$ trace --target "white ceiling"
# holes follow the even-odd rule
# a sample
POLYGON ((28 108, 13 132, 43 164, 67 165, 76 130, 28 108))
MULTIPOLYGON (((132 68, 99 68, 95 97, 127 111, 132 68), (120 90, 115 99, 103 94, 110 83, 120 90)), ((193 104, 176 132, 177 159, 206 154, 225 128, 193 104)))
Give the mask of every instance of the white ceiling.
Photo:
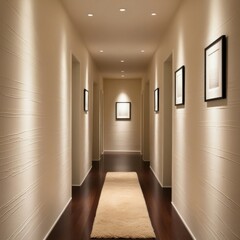
POLYGON ((141 77, 153 55, 159 43, 163 33, 167 27, 179 5, 182 0, 62 0, 62 2, 79 31, 81 36, 104 78, 121 78, 123 74, 125 78, 141 77), (120 12, 120 8, 125 8, 126 12, 120 12), (152 16, 151 13, 157 13, 157 16, 152 16), (92 13, 93 17, 89 17, 88 13, 92 13), (123 63, 119 62, 122 60, 126 61, 123 63), (125 70, 124 74, 120 71, 125 70), (103 49, 103 53, 99 52, 103 49), (141 50, 145 51, 143 54, 141 50))

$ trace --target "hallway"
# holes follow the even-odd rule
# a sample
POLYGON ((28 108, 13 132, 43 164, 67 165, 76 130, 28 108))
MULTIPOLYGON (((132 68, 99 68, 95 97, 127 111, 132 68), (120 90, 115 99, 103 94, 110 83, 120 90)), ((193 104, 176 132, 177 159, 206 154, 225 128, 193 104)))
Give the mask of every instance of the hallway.
POLYGON ((88 239, 105 173, 110 170, 137 171, 147 203, 154 229, 159 239, 234 240, 240 239, 240 96, 240 0, 0 0, 0 240, 20 240, 73 239, 78 236, 88 239), (121 158, 124 153, 132 153, 131 157, 121 158))
POLYGON ((137 172, 139 180, 146 202, 151 220, 156 234, 157 240, 191 240, 191 237, 171 203, 171 188, 162 188, 159 184, 149 167, 149 163, 142 161, 141 155, 137 154, 105 154, 102 158, 100 162, 93 162, 93 166, 87 178, 81 187, 73 187, 73 195, 72 200, 69 205, 52 231, 47 239, 48 240, 80 240, 78 239, 90 240, 90 235, 95 214, 105 176, 107 172, 137 172))

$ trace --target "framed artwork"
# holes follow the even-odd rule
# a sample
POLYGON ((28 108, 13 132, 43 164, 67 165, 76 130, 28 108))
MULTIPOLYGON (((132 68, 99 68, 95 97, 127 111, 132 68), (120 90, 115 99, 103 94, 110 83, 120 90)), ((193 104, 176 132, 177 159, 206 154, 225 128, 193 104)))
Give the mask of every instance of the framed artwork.
POLYGON ((89 94, 88 90, 84 89, 84 111, 87 112, 88 112, 89 108, 89 94))
POLYGON ((204 93, 205 97, 205 101, 209 101, 217 99, 221 99, 226 98, 226 36, 224 35, 222 36, 216 40, 206 48, 205 49, 205 70, 204 74, 205 80, 205 91, 204 93))
POLYGON ((184 105, 185 97, 185 66, 181 66, 176 72, 175 70, 175 104, 176 106, 180 105, 184 105))
POLYGON ((115 108, 116 120, 131 120, 131 102, 116 102, 115 104, 115 108))
POLYGON ((159 88, 156 88, 154 91, 154 112, 159 112, 159 88))

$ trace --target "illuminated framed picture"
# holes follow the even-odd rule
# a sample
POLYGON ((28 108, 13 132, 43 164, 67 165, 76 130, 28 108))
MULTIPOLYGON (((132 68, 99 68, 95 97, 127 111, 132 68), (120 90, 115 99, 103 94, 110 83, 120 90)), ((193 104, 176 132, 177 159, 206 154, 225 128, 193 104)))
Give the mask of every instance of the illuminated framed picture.
POLYGON ((159 88, 158 88, 154 90, 154 112, 157 112, 155 113, 159 112, 159 88))
POLYGON ((88 112, 89 108, 89 94, 88 90, 84 89, 84 111, 87 112, 88 112))
POLYGON ((131 102, 116 102, 115 104, 115 108, 116 120, 131 120, 131 102))
POLYGON ((183 66, 176 71, 175 72, 175 104, 176 106, 180 105, 184 105, 185 95, 185 66, 183 66))
POLYGON ((217 99, 221 99, 226 98, 226 36, 224 35, 222 36, 216 40, 206 48, 205 49, 205 71, 204 75, 205 79, 204 84, 205 82, 205 91, 204 93, 205 97, 205 101, 209 101, 217 99))

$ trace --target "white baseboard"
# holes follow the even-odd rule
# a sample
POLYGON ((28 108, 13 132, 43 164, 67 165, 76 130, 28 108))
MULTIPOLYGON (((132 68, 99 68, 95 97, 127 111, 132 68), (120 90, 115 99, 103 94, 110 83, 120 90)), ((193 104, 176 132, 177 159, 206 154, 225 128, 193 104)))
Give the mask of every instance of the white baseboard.
POLYGON ((80 184, 72 184, 73 187, 80 187, 83 183, 88 175, 92 168, 92 165, 88 171, 80 184))
POLYGON ((50 229, 47 233, 43 240, 46 240, 47 238, 50 234, 53 229, 59 220, 63 213, 66 209, 72 199, 71 197, 59 215, 55 221, 50 229))
POLYGON ((145 162, 150 162, 150 160, 141 159, 145 162))
POLYGON ((82 185, 78 184, 72 184, 72 187, 80 187, 82 185))
POLYGON ((154 175, 157 180, 162 188, 172 188, 172 186, 163 186, 163 185, 156 174, 152 167, 150 165, 150 168, 154 175))
POLYGON ((192 232, 185 221, 176 207, 172 201, 171 203, 172 205, 176 211, 183 223, 187 229, 193 239, 193 240, 197 240, 196 239, 192 232))
POLYGON ((161 182, 153 169, 151 165, 150 168, 155 177, 159 183, 162 188, 163 188, 163 186, 161 182))
POLYGON ((104 150, 104 154, 109 153, 107 154, 112 153, 112 154, 119 153, 131 153, 136 154, 134 153, 140 154, 140 150, 104 150))
POLYGON ((87 177, 92 168, 92 165, 88 171, 80 184, 80 186, 81 186, 87 177))

